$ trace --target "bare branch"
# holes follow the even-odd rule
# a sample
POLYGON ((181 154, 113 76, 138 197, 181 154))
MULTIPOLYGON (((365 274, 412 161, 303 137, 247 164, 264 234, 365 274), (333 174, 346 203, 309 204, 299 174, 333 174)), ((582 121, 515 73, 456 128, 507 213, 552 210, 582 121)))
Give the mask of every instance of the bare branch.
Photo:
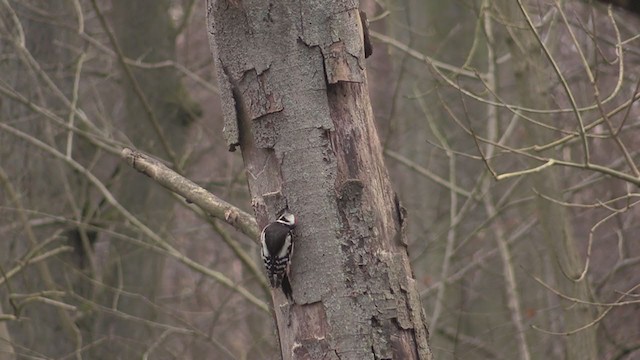
POLYGON ((208 214, 214 217, 225 221, 255 241, 256 241, 259 235, 259 230, 256 221, 252 216, 240 209, 220 199, 203 188, 170 169, 159 161, 152 158, 138 151, 127 148, 123 148, 121 155, 127 162, 133 168, 148 176, 159 184, 185 198, 188 202, 196 204, 208 214))
MULTIPOLYGON (((152 230, 120 204, 106 186, 93 174, 87 169, 74 160, 67 157, 56 149, 37 139, 19 130, 0 122, 0 128, 11 134, 32 144, 44 151, 67 163, 70 167, 77 171, 88 179, 102 194, 107 202, 113 206, 124 217, 139 230, 169 255, 176 259, 191 269, 206 275, 232 290, 237 292, 250 302, 265 312, 269 312, 269 308, 265 303, 243 287, 236 284, 230 279, 222 273, 210 269, 184 255, 152 230)), ((231 217, 238 215, 230 211, 227 216, 231 217)))
POLYGON ((125 61, 123 52, 100 9, 95 0, 92 0, 91 2, 101 24, 118 56, 118 59, 124 71, 127 78, 131 83, 134 89, 135 94, 137 95, 151 123, 153 128, 161 143, 163 148, 171 160, 174 165, 178 168, 179 172, 182 172, 178 158, 175 152, 171 147, 162 129, 149 101, 141 88, 130 67, 125 61))

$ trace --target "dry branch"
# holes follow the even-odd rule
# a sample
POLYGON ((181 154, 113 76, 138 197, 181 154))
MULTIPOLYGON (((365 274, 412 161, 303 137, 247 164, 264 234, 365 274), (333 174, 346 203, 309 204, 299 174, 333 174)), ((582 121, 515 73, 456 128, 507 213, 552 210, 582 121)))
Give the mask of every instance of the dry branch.
POLYGON ((159 184, 171 191, 185 198, 187 202, 195 204, 211 216, 225 221, 249 237, 254 240, 258 238, 259 230, 255 219, 249 214, 217 197, 198 185, 175 172, 160 162, 138 151, 127 148, 123 148, 121 155, 127 162, 130 166, 151 178, 159 184))

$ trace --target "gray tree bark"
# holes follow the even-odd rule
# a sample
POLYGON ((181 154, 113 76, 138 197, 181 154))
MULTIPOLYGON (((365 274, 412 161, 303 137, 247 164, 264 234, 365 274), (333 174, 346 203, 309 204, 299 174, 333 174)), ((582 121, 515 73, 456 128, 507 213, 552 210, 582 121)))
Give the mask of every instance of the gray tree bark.
POLYGON ((217 65, 225 118, 225 135, 231 148, 241 147, 254 208, 259 225, 264 226, 286 207, 298 216, 299 224, 295 231, 291 276, 295 304, 289 305, 279 289, 273 293, 274 310, 283 359, 371 359, 376 358, 431 359, 426 322, 410 266, 403 229, 404 213, 390 184, 373 118, 367 87, 360 20, 356 1, 265 2, 260 0, 228 1, 207 0, 207 16, 211 44, 217 65))

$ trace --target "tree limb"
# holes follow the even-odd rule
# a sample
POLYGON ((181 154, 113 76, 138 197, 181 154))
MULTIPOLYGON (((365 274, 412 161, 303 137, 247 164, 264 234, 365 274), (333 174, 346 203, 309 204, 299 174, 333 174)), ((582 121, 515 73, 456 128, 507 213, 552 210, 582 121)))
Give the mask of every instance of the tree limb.
POLYGON ((259 235, 259 231, 258 226, 254 218, 249 214, 217 197, 198 185, 175 172, 160 162, 138 151, 127 148, 124 148, 121 153, 122 158, 126 160, 129 165, 135 169, 148 176, 159 184, 185 198, 188 202, 193 203, 202 209, 211 216, 225 221, 255 241, 259 235))

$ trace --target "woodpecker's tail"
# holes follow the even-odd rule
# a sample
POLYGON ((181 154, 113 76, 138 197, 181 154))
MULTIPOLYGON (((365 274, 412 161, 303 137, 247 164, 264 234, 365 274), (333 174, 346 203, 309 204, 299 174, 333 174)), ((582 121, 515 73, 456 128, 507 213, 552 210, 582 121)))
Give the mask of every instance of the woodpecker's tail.
POLYGON ((292 288, 288 278, 287 274, 285 274, 283 279, 281 285, 282 290, 286 297, 293 303, 292 288))

